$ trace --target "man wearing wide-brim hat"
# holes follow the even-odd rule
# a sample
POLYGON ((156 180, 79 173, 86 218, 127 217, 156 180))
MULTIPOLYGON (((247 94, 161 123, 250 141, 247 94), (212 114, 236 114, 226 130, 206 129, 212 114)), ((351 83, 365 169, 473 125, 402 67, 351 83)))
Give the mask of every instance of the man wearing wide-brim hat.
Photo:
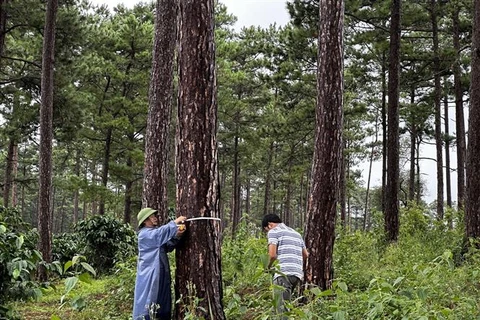
POLYGON ((181 235, 185 232, 185 228, 179 228, 178 225, 183 225, 187 217, 181 216, 172 221, 162 226, 158 226, 159 221, 155 214, 156 210, 149 208, 144 208, 138 213, 137 218, 139 230, 138 235, 138 250, 137 273, 135 287, 134 298, 133 319, 137 320, 141 319, 150 320, 156 319, 167 320, 171 319, 171 307, 172 303, 171 292, 171 278, 167 252, 172 251, 180 239, 181 235))

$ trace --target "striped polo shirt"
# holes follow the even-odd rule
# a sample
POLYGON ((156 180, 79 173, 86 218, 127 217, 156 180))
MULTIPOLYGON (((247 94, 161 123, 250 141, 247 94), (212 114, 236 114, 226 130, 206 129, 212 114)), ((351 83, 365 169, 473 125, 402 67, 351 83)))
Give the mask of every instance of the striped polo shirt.
MULTIPOLYGON (((269 245, 272 244, 277 246, 277 258, 280 268, 280 272, 286 275, 292 275, 297 277, 302 280, 304 276, 303 267, 303 256, 302 252, 305 247, 304 240, 298 232, 282 223, 279 223, 276 227, 270 230, 267 235, 269 245)), ((274 275, 274 279, 282 275, 278 273, 274 275)))

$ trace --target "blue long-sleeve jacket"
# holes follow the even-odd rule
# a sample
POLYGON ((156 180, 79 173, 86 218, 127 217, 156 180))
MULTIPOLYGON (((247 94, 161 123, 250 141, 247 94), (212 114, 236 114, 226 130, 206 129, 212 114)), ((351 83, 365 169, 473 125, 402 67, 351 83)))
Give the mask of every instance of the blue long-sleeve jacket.
POLYGON ((171 281, 169 265, 167 253, 173 250, 179 239, 174 238, 177 232, 177 225, 172 221, 158 228, 151 228, 145 227, 141 229, 138 234, 138 248, 139 252, 137 266, 137 272, 134 297, 133 320, 143 319, 148 314, 151 307, 156 313, 169 314, 171 311, 171 281))

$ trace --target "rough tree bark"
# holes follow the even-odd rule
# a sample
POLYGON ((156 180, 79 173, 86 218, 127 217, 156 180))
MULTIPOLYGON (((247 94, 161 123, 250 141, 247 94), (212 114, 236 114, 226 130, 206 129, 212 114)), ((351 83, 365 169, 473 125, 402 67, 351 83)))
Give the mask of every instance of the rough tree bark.
POLYGON ((307 218, 305 226, 305 242, 310 254, 306 264, 305 276, 307 284, 312 284, 324 289, 330 287, 333 275, 332 260, 338 199, 339 195, 342 154, 343 96, 343 44, 344 0, 319 0, 319 9, 318 61, 317 78, 317 96, 315 146, 313 163, 311 188, 309 196, 307 218))
POLYGON ((450 152, 450 145, 449 114, 448 96, 447 87, 447 78, 444 79, 445 92, 443 96, 445 101, 443 102, 444 108, 444 115, 445 123, 444 121, 445 139, 445 175, 446 197, 446 201, 447 207, 451 208, 452 206, 451 180, 451 175, 450 152))
POLYGON ((474 23, 472 41, 471 79, 469 119, 469 131, 466 168, 466 195, 465 214, 466 236, 470 238, 480 239, 480 142, 480 0, 474 0, 474 23))
POLYGON ((460 54, 461 50, 459 24, 459 13, 460 9, 457 4, 452 18, 453 28, 453 44, 455 51, 455 62, 453 66, 454 80, 455 104, 456 133, 457 157, 457 205, 459 210, 464 209, 465 195, 465 170, 466 144, 465 123, 463 105, 463 91, 461 81, 461 77, 462 77, 460 64, 461 64, 460 54))
POLYGON ((399 201, 398 197, 399 187, 399 83, 400 61, 400 36, 401 28, 400 24, 401 0, 392 0, 390 35, 390 42, 388 84, 388 126, 387 159, 387 177, 385 201, 385 213, 384 211, 386 241, 393 242, 398 239, 399 227, 399 201))
POLYGON ((155 29, 152 68, 149 92, 149 108, 146 133, 146 139, 142 207, 151 207, 157 209, 160 221, 165 222, 168 216, 167 203, 167 192, 169 156, 170 152, 169 140, 173 94, 173 76, 176 30, 176 0, 157 0, 156 6, 155 29))
POLYGON ((438 23, 437 18, 437 5, 436 0, 431 0, 431 17, 432 27, 434 71, 434 97, 435 119, 436 164, 437 168, 437 219, 443 220, 444 212, 444 190, 443 167, 443 142, 442 135, 441 112, 441 99, 442 95, 441 84, 441 74, 440 76, 441 69, 439 53, 438 23))
MULTIPOLYGON (((58 0, 48 0, 46 10, 46 15, 44 33, 42 61, 41 96, 40 119, 40 141, 39 170, 39 201, 38 210, 39 248, 45 262, 51 262, 51 232, 50 217, 52 205, 52 151, 53 129, 53 99, 54 77, 54 49, 55 39, 56 17, 58 6, 58 0)), ((39 280, 44 281, 47 279, 47 273, 44 267, 40 265, 38 271, 39 280)))
MULTIPOLYGON (((219 217, 219 184, 216 135, 217 127, 217 112, 214 35, 214 0, 180 0, 178 10, 178 109, 176 139, 176 167, 177 187, 176 204, 178 213, 190 217, 219 217)), ((176 263, 177 267, 175 293, 177 299, 181 299, 181 303, 176 305, 176 319, 183 319, 189 305, 195 304, 198 297, 198 307, 190 311, 197 318, 216 320, 225 319, 222 300, 223 294, 221 264, 221 224, 214 220, 199 220, 187 223, 187 230, 183 244, 176 252, 176 263)))

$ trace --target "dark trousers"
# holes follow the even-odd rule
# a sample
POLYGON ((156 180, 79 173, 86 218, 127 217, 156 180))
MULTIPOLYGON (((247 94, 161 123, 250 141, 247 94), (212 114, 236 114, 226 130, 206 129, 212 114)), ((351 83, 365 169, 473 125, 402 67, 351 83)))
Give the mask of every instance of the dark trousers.
MULTIPOLYGON (((284 301, 290 301, 292 296, 293 291, 297 285, 301 281, 298 277, 290 275, 285 276, 281 276, 274 279, 273 283, 277 286, 274 291, 274 298, 276 303, 277 309, 277 313, 282 316, 285 310, 284 301)), ((283 315, 282 319, 287 319, 289 318, 283 315)))

